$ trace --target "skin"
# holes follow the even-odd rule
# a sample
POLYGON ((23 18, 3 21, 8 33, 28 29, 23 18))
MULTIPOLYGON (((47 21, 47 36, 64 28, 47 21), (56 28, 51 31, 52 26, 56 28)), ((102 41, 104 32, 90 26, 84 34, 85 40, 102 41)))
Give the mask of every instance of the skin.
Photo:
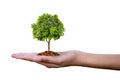
POLYGON ((71 51, 57 52, 61 55, 57 56, 40 56, 36 54, 38 53, 18 53, 12 54, 12 56, 13 58, 25 60, 35 62, 39 64, 41 64, 49 68, 57 68, 61 67, 74 66, 81 66, 88 67, 97 68, 108 69, 119 70, 120 68, 120 54, 96 54, 84 52, 80 51, 72 50, 71 51))

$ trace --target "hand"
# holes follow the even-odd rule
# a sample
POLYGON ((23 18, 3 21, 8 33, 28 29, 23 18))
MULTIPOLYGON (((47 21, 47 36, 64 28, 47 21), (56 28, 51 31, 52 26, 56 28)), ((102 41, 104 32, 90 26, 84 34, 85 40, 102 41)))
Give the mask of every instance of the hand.
POLYGON ((109 69, 120 70, 120 63, 118 63, 120 60, 120 55, 118 54, 95 54, 89 53, 78 51, 66 51, 64 52, 57 52, 61 55, 57 56, 40 56, 34 53, 25 53, 13 54, 12 57, 18 59, 26 60, 38 63, 43 65, 49 68, 55 68, 69 66, 82 66, 89 67, 98 68, 109 69))
POLYGON ((35 62, 43 65, 49 68, 56 68, 60 67, 71 66, 75 64, 75 62, 77 55, 77 51, 67 51, 63 52, 57 52, 61 55, 57 56, 40 56, 36 54, 38 53, 22 53, 12 54, 12 56, 13 58, 25 60, 35 62))

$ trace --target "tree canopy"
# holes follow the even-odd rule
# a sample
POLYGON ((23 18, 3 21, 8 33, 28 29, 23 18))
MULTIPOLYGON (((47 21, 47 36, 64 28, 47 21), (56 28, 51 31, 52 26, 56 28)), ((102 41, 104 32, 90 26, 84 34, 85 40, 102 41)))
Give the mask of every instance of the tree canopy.
POLYGON ((65 32, 64 26, 62 22, 63 21, 60 21, 57 14, 53 15, 46 13, 45 13, 40 16, 38 16, 37 22, 36 22, 32 24, 31 23, 32 30, 33 28, 32 34, 33 32, 33 36, 36 40, 37 39, 41 41, 50 41, 52 39, 57 40, 62 36, 64 35, 64 30, 65 32))

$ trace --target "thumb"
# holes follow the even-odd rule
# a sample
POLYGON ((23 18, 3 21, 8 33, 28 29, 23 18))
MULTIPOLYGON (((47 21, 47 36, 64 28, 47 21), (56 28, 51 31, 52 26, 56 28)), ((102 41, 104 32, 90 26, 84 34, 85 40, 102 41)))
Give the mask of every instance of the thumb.
POLYGON ((62 63, 62 58, 59 56, 41 56, 41 62, 49 63, 58 65, 62 63))

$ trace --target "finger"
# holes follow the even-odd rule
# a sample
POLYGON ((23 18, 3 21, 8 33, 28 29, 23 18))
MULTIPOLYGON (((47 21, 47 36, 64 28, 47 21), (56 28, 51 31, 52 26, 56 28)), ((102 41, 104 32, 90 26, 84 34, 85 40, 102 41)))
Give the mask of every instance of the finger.
POLYGON ((18 53, 20 54, 12 54, 12 57, 17 59, 21 59, 30 61, 37 62, 41 61, 41 58, 35 54, 22 53, 18 53))
POLYGON ((60 56, 41 56, 41 62, 53 64, 59 65, 62 64, 62 56, 58 55, 60 56))
POLYGON ((59 65, 49 63, 39 62, 38 63, 47 67, 48 68, 57 68, 61 66, 59 65))

